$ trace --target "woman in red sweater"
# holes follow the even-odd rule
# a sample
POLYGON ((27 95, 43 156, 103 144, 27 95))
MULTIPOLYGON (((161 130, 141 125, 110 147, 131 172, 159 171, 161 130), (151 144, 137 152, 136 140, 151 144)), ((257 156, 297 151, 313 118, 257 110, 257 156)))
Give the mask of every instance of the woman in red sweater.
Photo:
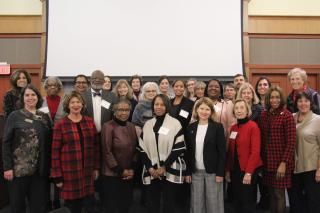
POLYGON ((234 105, 233 112, 237 120, 237 124, 233 125, 231 128, 229 139, 229 147, 227 157, 226 174, 226 178, 228 182, 232 181, 233 187, 235 209, 237 213, 243 212, 247 213, 254 212, 255 208, 255 200, 253 191, 254 189, 254 180, 253 175, 256 169, 262 165, 262 161, 260 157, 260 129, 254 121, 249 120, 251 113, 251 109, 247 103, 242 99, 237 99, 234 105))

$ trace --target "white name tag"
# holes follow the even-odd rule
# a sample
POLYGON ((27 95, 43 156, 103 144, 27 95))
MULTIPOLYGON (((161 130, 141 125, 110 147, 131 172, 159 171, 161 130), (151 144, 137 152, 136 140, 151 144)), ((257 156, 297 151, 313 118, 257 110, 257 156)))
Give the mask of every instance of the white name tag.
POLYGON ((235 139, 237 135, 237 132, 232 131, 230 135, 230 139, 235 139))
POLYGON ((33 120, 29 119, 27 119, 26 117, 25 122, 32 123, 33 123, 33 120))
POLYGON ((169 132, 171 130, 165 127, 160 127, 159 131, 157 132, 160 134, 167 135, 169 132))
POLYGON ((221 110, 221 108, 219 106, 215 105, 214 104, 214 108, 215 112, 220 112, 221 110))
POLYGON ((49 113, 49 108, 47 107, 42 107, 38 110, 41 111, 45 113, 49 113))
POLYGON ((101 102, 101 106, 107 109, 109 109, 111 104, 107 101, 103 100, 101 102))
POLYGON ((189 114, 190 113, 186 111, 181 109, 179 115, 185 118, 188 118, 189 114))

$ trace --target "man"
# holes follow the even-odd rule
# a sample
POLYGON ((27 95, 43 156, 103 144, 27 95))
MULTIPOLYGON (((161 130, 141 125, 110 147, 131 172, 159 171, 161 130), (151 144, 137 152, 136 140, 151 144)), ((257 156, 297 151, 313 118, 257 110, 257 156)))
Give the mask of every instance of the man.
POLYGON ((225 100, 231 100, 232 102, 235 101, 236 92, 235 87, 233 83, 230 82, 224 85, 224 96, 225 100))
POLYGON ((234 83, 236 91, 238 91, 242 84, 246 82, 246 79, 244 75, 242 74, 236 74, 234 77, 234 83))
POLYGON ((74 79, 74 89, 80 93, 83 93, 88 90, 89 85, 89 81, 87 77, 85 75, 81 74, 77 75, 74 79))

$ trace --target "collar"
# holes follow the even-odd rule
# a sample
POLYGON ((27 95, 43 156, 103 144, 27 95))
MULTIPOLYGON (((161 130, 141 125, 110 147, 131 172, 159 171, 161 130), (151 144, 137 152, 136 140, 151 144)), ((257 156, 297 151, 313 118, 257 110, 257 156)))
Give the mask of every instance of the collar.
POLYGON ((127 122, 128 121, 121 121, 121 120, 116 118, 116 116, 114 116, 113 119, 118 125, 122 126, 126 126, 127 122))

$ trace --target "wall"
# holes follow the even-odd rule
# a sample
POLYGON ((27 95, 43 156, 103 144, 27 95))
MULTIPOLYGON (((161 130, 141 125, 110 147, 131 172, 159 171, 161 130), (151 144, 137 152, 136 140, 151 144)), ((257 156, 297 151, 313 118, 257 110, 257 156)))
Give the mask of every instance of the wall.
POLYGON ((0 11, 0 15, 41 15, 42 13, 42 4, 40 0, 0 0, 0 6, 1 4, 0 11))

